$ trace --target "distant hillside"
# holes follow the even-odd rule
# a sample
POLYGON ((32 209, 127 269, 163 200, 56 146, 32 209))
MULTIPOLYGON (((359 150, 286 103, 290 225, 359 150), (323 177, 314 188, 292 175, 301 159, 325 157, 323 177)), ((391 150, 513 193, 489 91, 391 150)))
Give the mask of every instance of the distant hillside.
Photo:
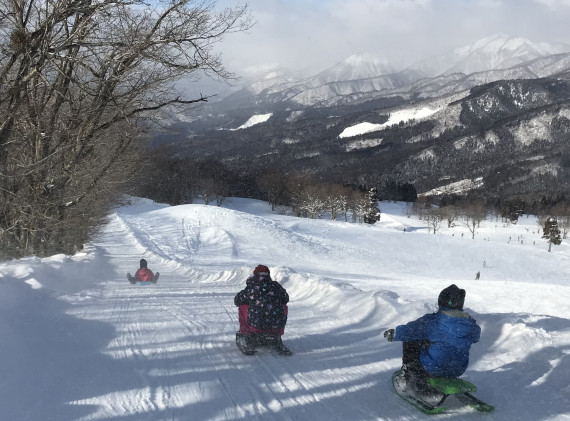
POLYGON ((447 61, 448 69, 478 69, 472 73, 455 73, 426 78, 427 66, 360 79, 331 81, 345 75, 370 75, 392 70, 383 63, 353 58, 326 72, 307 79, 281 78, 274 84, 268 82, 238 91, 218 103, 208 105, 203 115, 190 122, 177 122, 170 136, 162 135, 161 142, 174 144, 179 154, 200 159, 216 159, 236 168, 251 171, 269 166, 280 166, 285 172, 308 174, 320 180, 349 184, 379 185, 388 179, 413 183, 420 193, 458 183, 491 195, 520 194, 559 194, 570 192, 570 149, 568 145, 570 126, 570 52, 560 53, 569 46, 534 43, 527 40, 497 36, 454 51, 447 61), (348 68, 357 64, 367 62, 360 72, 348 68))

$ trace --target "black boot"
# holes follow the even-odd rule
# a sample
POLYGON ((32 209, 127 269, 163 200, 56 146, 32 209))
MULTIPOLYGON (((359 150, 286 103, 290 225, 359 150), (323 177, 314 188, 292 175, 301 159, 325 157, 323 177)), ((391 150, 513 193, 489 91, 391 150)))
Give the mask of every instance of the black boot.
POLYGON ((281 355, 292 355, 292 352, 284 345, 282 341, 281 336, 277 335, 269 335, 265 334, 260 336, 260 343, 264 346, 268 347, 274 350, 281 355))
POLYGON ((277 352, 281 355, 292 355, 292 352, 284 345, 280 336, 278 336, 275 344, 275 348, 277 352))
POLYGON ((421 392, 427 384, 427 372, 423 368, 419 362, 415 361, 411 361, 403 364, 398 377, 398 381, 401 386, 416 391, 421 392))
POLYGON ((242 353, 246 355, 252 355, 256 352, 255 348, 256 346, 254 338, 247 335, 243 335, 238 331, 236 334, 236 344, 242 353))

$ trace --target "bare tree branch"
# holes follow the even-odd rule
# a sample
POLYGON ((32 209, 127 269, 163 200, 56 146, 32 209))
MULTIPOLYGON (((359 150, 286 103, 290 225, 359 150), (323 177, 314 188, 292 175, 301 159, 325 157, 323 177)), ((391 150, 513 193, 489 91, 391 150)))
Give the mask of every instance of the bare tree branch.
POLYGON ((113 200, 135 175, 145 128, 158 111, 167 107, 192 105, 207 101, 210 95, 186 98, 174 89, 175 82, 183 78, 191 79, 205 72, 224 78, 233 77, 224 67, 214 47, 227 34, 248 29, 251 25, 247 5, 241 5, 217 11, 215 1, 177 0, 41 0, 0 0, 0 111, 3 117, 0 121, 0 246, 13 255, 69 251, 86 240, 93 227, 102 221, 113 200))

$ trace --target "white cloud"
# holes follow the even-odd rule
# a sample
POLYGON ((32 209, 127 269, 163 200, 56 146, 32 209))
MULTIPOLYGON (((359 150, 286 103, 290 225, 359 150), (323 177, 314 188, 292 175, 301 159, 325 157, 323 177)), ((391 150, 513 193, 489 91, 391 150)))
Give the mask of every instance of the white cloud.
POLYGON ((547 6, 551 9, 555 10, 560 8, 563 7, 570 7, 570 0, 534 0, 539 3, 547 6))
MULTIPOLYGON (((570 0, 347 0, 248 0, 256 25, 247 33, 228 35, 222 49, 225 62, 231 70, 277 65, 295 69, 305 67, 322 70, 356 53, 371 52, 386 58, 396 65, 409 64, 474 42, 482 38, 498 33, 524 37, 537 42, 568 42, 570 38, 570 0)), ((221 0, 222 4, 229 5, 236 4, 234 0, 221 0)))

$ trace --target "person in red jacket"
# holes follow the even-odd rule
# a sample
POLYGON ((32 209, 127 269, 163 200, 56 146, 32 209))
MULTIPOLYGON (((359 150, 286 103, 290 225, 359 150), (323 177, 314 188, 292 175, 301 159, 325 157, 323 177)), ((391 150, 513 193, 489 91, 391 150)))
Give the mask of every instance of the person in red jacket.
POLYGON ((140 259, 140 267, 135 274, 134 277, 128 276, 129 280, 132 284, 139 283, 156 283, 158 279, 159 273, 154 274, 153 271, 148 268, 147 261, 144 259, 140 259))

